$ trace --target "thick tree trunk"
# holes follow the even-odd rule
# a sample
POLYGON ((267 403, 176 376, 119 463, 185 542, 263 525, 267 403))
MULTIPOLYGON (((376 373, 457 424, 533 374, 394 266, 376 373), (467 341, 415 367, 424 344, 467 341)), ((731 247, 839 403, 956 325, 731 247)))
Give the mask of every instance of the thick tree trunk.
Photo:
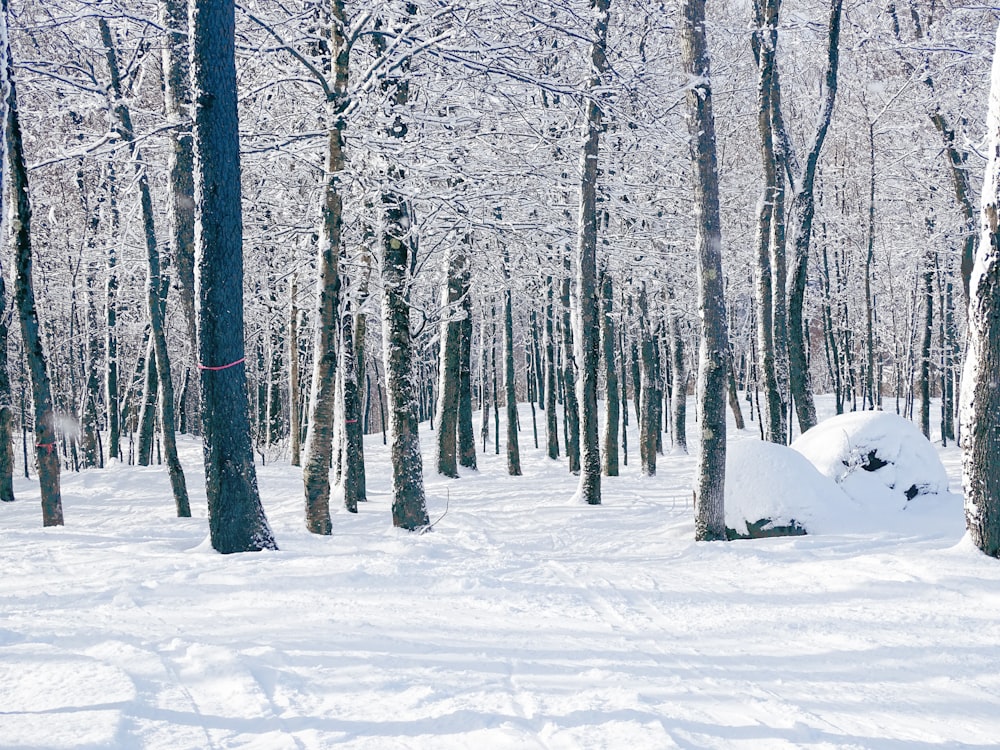
POLYGON ((725 540, 724 489, 726 461, 726 379, 729 347, 721 256, 722 249, 714 120, 706 33, 704 0, 685 0, 683 4, 682 51, 683 70, 690 80, 697 81, 686 93, 692 165, 695 173, 694 204, 697 230, 695 246, 698 260, 698 298, 701 323, 698 381, 698 411, 701 433, 695 489, 695 535, 698 540, 725 540))
POLYGON ((998 30, 994 54, 987 126, 987 152, 989 156, 982 190, 981 235, 970 282, 969 342, 961 390, 961 442, 963 450, 963 483, 967 527, 973 543, 987 555, 1000 557, 1000 455, 1000 390, 996 386, 996 375, 1000 370, 1000 30, 998 30))
MULTIPOLYGON (((396 190, 396 184, 403 181, 405 174, 398 165, 390 163, 386 168, 382 190, 382 306, 383 352, 389 410, 392 472, 392 513, 394 526, 410 530, 426 527, 429 522, 425 499, 417 415, 418 391, 413 356, 409 296, 413 247, 409 234, 412 223, 407 199, 396 190)), ((405 139, 409 127, 403 116, 410 99, 409 59, 400 62, 398 76, 386 79, 384 83, 393 111, 385 125, 385 132, 390 138, 405 139)), ((385 40, 380 35, 375 41, 384 51, 385 40)), ((414 13, 416 6, 408 6, 414 13)))
POLYGON ((434 421, 436 426, 437 472, 449 477, 458 477, 457 440, 461 337, 462 319, 459 312, 459 305, 467 289, 462 282, 468 260, 469 238, 467 234, 461 240, 448 243, 444 265, 445 280, 441 291, 441 307, 439 381, 436 417, 434 421))
POLYGON ((235 60, 235 17, 233 0, 193 0, 191 7, 192 57, 195 109, 194 131, 196 216, 195 247, 199 357, 202 370, 202 416, 209 523, 213 548, 224 554, 277 548, 260 501, 250 436, 244 347, 242 217, 235 60))
POLYGON ((580 434, 581 472, 578 493, 580 499, 591 505, 601 504, 601 460, 599 438, 597 393, 600 356, 600 331, 601 307, 596 256, 598 227, 597 216, 597 191, 599 144, 602 127, 602 111, 597 99, 607 67, 606 46, 610 0, 590 0, 590 7, 593 33, 590 54, 591 67, 585 103, 586 116, 581 166, 581 183, 576 252, 576 324, 579 337, 577 355, 579 367, 578 394, 580 413, 580 434))
POLYGON ((29 194, 28 175, 21 134, 12 59, 7 42, 7 0, 2 1, 0 37, 4 45, 0 52, 0 65, 6 86, 6 145, 10 172, 9 187, 13 205, 14 227, 15 304, 19 315, 22 338, 32 385, 35 433, 35 457, 41 493, 43 526, 60 526, 64 524, 60 487, 60 468, 55 429, 51 384, 39 324, 33 288, 31 230, 32 211, 29 194))

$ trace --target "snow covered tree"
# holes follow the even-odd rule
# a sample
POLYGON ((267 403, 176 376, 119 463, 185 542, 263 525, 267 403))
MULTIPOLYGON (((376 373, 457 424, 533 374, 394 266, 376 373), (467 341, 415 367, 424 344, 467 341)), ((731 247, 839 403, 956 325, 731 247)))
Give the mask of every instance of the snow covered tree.
POLYGON ((987 125, 988 161, 983 185, 980 223, 981 235, 970 281, 969 340, 961 393, 961 438, 963 450, 963 484, 967 527, 973 542, 989 556, 1000 557, 1000 455, 1000 389, 997 384, 997 375, 1000 371, 1000 29, 998 29, 993 61, 987 125))

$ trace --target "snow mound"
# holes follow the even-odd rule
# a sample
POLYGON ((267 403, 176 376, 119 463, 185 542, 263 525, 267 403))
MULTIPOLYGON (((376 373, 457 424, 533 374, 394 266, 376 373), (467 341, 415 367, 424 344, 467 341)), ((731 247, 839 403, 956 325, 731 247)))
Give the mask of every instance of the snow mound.
POLYGON ((947 495, 949 491, 948 477, 936 450, 913 423, 897 415, 883 412, 867 411, 842 414, 826 420, 809 430, 792 443, 791 447, 811 461, 820 472, 835 481, 853 499, 868 504, 875 502, 902 508, 915 497, 926 495, 947 495))
POLYGON ((853 503, 836 484, 817 470, 803 455, 784 446, 758 440, 732 440, 727 447, 725 498, 726 526, 732 536, 772 536, 831 532, 838 519, 842 519, 853 503))

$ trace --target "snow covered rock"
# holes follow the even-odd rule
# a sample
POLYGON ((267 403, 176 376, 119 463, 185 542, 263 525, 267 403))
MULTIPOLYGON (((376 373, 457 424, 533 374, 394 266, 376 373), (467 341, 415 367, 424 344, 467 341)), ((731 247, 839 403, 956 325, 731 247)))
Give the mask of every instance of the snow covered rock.
POLYGON ((946 495, 949 490, 947 474, 934 447, 913 423, 895 414, 873 411, 845 413, 825 420, 799 437, 790 447, 811 461, 820 472, 835 481, 853 499, 868 504, 874 501, 902 507, 920 495, 946 495))
POLYGON ((803 455, 784 446, 758 440, 732 440, 727 447, 725 498, 725 511, 727 534, 730 538, 753 538, 829 532, 834 519, 841 517, 851 504, 850 500, 830 479, 819 472, 803 455))

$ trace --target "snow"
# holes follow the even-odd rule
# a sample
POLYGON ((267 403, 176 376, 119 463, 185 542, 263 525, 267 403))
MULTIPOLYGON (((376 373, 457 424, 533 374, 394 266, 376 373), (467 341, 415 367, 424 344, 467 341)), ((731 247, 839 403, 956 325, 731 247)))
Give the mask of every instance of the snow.
POLYGON ((903 509, 911 502, 920 503, 927 496, 949 495, 949 478, 934 447, 912 422, 892 413, 869 411, 843 414, 824 421, 795 440, 790 447, 809 459, 821 473, 836 481, 847 494, 863 505, 903 509))
MULTIPOLYGON (((366 442, 370 500, 354 515, 335 510, 332 537, 316 537, 303 530, 301 473, 278 459, 258 468, 262 497, 281 551, 221 556, 208 547, 200 447, 190 438, 180 442, 195 518, 174 519, 165 468, 122 466, 63 476, 66 527, 41 529, 37 483, 17 480, 18 502, 0 508, 0 747, 24 749, 387 748, 868 748, 995 747, 1000 723, 1000 565, 965 541, 961 499, 951 494, 895 514, 908 522, 860 531, 821 527, 808 536, 723 543, 694 543, 691 499, 694 455, 661 457, 656 478, 640 477, 634 449, 621 477, 602 479, 603 506, 573 505, 574 477, 531 445, 530 410, 522 408, 522 477, 506 476, 506 455, 479 454, 480 471, 452 481, 428 473, 426 485, 434 532, 419 535, 391 528, 388 453, 377 434, 366 442)), ((733 436, 730 446, 752 466, 751 429, 733 436)), ((960 453, 951 448, 939 451, 951 476, 958 477, 960 453)), ((786 451, 760 460, 796 467, 786 451)), ((428 456, 433 434, 420 430, 428 456)))
POLYGON ((811 533, 826 533, 833 529, 840 530, 848 519, 856 517, 859 508, 831 479, 824 475, 802 454, 788 447, 753 439, 731 440, 727 447, 725 503, 726 527, 745 534, 749 525, 765 519, 772 521, 765 528, 796 525, 811 533))

